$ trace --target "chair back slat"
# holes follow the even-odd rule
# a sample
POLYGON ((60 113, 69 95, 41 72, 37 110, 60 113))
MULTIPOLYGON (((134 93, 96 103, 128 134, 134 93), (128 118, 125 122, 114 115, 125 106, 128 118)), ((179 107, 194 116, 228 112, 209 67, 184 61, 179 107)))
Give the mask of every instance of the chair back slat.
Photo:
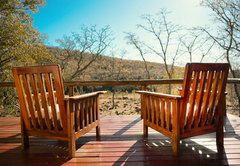
POLYGON ((53 121, 55 128, 54 126, 55 131, 59 131, 58 119, 57 114, 57 109, 56 107, 57 105, 54 93, 53 85, 52 81, 51 74, 47 73, 49 74, 44 75, 46 76, 46 82, 48 93, 48 99, 50 106, 48 107, 51 107, 51 112, 49 112, 50 116, 52 117, 53 121))
MULTIPOLYGON (((65 104, 63 99, 64 97, 64 93, 63 82, 61 74, 60 67, 61 66, 57 65, 58 66, 58 70, 52 70, 52 73, 54 77, 54 83, 57 94, 56 92, 57 103, 58 101, 59 108, 65 108, 65 104)), ((66 113, 65 109, 61 109, 59 113, 60 113, 60 117, 63 130, 66 135, 67 133, 67 122, 66 113)))
POLYGON ((211 88, 213 80, 213 76, 214 72, 213 71, 209 71, 208 74, 208 78, 207 82, 206 91, 204 94, 204 96, 202 106, 201 116, 200 125, 201 126, 203 127, 205 124, 205 123, 207 116, 207 111, 209 103, 209 101, 211 93, 211 88))
POLYGON ((43 111, 42 110, 43 119, 47 127, 48 131, 51 131, 52 127, 52 125, 50 121, 49 112, 48 101, 46 91, 45 83, 44 79, 45 80, 43 75, 41 74, 36 75, 38 76, 39 92, 41 94, 40 97, 41 95, 41 100, 43 111))
POLYGON ((24 103, 25 104, 20 104, 20 109, 25 111, 21 111, 21 116, 23 117, 25 124, 27 130, 30 130, 32 126, 31 124, 31 120, 30 118, 28 106, 26 97, 27 96, 23 95, 23 93, 19 90, 24 89, 24 88, 21 76, 19 75, 14 75, 15 80, 17 89, 18 94, 18 98, 20 102, 20 103, 24 103))
POLYGON ((39 123, 41 129, 44 129, 45 126, 43 120, 41 112, 42 109, 39 96, 38 91, 37 83, 36 78, 36 76, 34 75, 29 75, 31 83, 32 92, 33 94, 33 98, 34 100, 37 113, 37 117, 38 117, 37 119, 39 123))
POLYGON ((28 105, 27 109, 30 113, 31 117, 31 121, 34 128, 37 129, 37 124, 35 116, 34 105, 32 97, 32 93, 30 87, 28 76, 29 75, 22 75, 23 85, 25 92, 25 96, 27 103, 24 103, 28 105))
POLYGON ((63 98, 64 98, 64 92, 60 69, 59 65, 45 65, 43 66, 39 66, 19 67, 13 68, 13 73, 16 86, 20 103, 22 117, 26 126, 27 130, 35 129, 42 130, 46 130, 50 132, 62 132, 67 134, 67 124, 65 106, 63 98))
POLYGON ((193 81, 193 83, 191 89, 192 89, 191 91, 191 95, 189 103, 189 110, 187 116, 187 129, 190 129, 192 124, 194 111, 195 107, 196 98, 199 78, 199 73, 198 71, 194 72, 193 81))
POLYGON ((212 88, 211 90, 211 94, 210 101, 208 109, 207 124, 205 125, 210 125, 212 124, 212 120, 214 113, 215 109, 215 105, 216 105, 215 101, 219 99, 216 99, 217 95, 218 91, 217 93, 219 82, 220 71, 216 71, 214 75, 212 88))
POLYGON ((200 81, 201 81, 199 88, 199 90, 196 100, 196 110, 194 116, 194 128, 198 128, 197 127, 199 124, 200 117, 201 111, 203 100, 204 93, 206 84, 206 80, 207 72, 205 71, 203 71, 201 75, 200 81))
MULTIPOLYGON (((217 108, 215 109, 218 109, 216 110, 221 109, 219 105, 222 105, 219 103, 224 102, 225 89, 225 88, 222 87, 226 87, 226 82, 223 80, 227 80, 228 76, 228 71, 222 71, 221 74, 221 78, 222 78, 219 83, 218 90, 217 99, 216 103, 217 101, 217 108), (224 95, 222 95, 223 93, 224 95)), ((220 114, 216 114, 215 112, 214 116, 217 120, 220 116, 223 116, 220 114)))
POLYGON ((183 134, 187 130, 191 130, 206 126, 211 126, 215 124, 216 118, 219 116, 221 109, 219 105, 222 102, 225 90, 228 72, 229 68, 229 64, 201 63, 186 64, 183 86, 181 94, 184 97, 181 103, 181 108, 180 121, 181 125, 180 129, 183 134))
POLYGON ((180 107, 181 107, 180 120, 180 129, 182 133, 184 132, 184 128, 186 123, 186 116, 187 118, 186 113, 188 103, 189 105, 189 100, 190 94, 189 96, 190 91, 192 76, 192 66, 188 64, 185 67, 184 77, 183 84, 183 85, 180 95, 185 97, 181 100, 180 107))

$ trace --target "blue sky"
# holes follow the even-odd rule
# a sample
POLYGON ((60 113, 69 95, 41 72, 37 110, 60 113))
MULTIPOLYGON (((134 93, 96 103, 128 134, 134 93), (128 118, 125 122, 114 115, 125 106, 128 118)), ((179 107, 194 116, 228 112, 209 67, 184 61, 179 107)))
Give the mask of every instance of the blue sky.
MULTIPOLYGON (((162 8, 166 8, 167 10, 173 12, 169 15, 169 19, 172 22, 189 28, 193 26, 211 24, 209 14, 209 10, 203 7, 199 6, 200 2, 199 0, 127 0, 53 0, 46 0, 47 5, 43 8, 40 8, 38 13, 32 15, 34 19, 34 26, 38 28, 40 32, 47 34, 49 38, 48 45, 53 46, 58 46, 56 40, 63 37, 63 35, 71 35, 72 32, 79 32, 79 27, 83 24, 86 26, 94 25, 96 24, 99 29, 108 25, 110 26, 115 38, 112 44, 116 45, 116 49, 125 49, 127 52, 125 59, 141 60, 141 58, 136 50, 131 46, 126 44, 125 36, 124 32, 132 32, 140 34, 144 32, 136 27, 137 24, 142 23, 140 16, 143 14, 149 14, 154 15, 162 8)), ((161 58, 154 56, 149 56, 146 60, 151 61, 161 62, 161 58)))

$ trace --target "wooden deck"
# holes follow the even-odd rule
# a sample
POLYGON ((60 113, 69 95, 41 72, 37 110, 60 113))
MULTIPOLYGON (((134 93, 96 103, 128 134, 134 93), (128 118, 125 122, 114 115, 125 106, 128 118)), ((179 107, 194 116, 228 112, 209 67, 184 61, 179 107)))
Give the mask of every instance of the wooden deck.
POLYGON ((182 165, 184 166, 189 165, 193 166, 202 165, 240 165, 240 118, 228 114, 225 120, 224 147, 225 148, 217 150, 215 138, 215 133, 194 137, 188 139, 182 140, 180 147, 180 157, 178 158, 172 156, 171 140, 159 133, 149 129, 149 138, 143 138, 142 119, 138 116, 101 116, 101 140, 97 141, 95 135, 95 129, 78 139, 77 144, 76 156, 71 159, 67 159, 67 142, 34 137, 30 137, 30 148, 23 151, 21 149, 20 126, 20 118, 0 118, 0 165, 74 165, 131 165, 135 165, 139 166, 144 165, 182 165))

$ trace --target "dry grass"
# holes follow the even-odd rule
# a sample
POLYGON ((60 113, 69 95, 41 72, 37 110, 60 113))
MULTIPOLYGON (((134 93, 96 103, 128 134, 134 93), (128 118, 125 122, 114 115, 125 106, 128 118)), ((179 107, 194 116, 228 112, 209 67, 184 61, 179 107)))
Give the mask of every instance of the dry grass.
POLYGON ((140 95, 135 93, 131 93, 119 92, 120 93, 116 93, 114 99, 114 107, 113 105, 112 98, 112 94, 105 94, 100 97, 100 114, 103 115, 130 115, 141 114, 141 110, 140 95))

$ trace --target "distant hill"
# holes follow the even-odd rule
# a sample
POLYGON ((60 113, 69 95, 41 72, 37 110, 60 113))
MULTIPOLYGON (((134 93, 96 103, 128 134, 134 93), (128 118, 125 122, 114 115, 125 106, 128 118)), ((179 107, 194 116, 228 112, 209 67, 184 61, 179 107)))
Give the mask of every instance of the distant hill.
MULTIPOLYGON (((92 64, 90 65, 88 69, 84 71, 83 75, 82 76, 75 80, 90 81, 99 81, 116 80, 116 76, 112 77, 112 73, 108 70, 110 70, 112 66, 111 65, 113 62, 113 58, 111 57, 106 56, 102 56, 92 64)), ((120 73, 119 80, 142 80, 147 79, 147 76, 145 68, 144 63, 143 61, 131 60, 122 59, 122 70, 120 73)), ((151 78, 152 79, 162 79, 166 78, 164 64, 151 62, 147 62, 147 64, 151 78)), ((73 60, 67 68, 68 72, 75 69, 73 69, 76 62, 73 60)), ((48 49, 51 54, 56 54, 58 48, 53 47, 49 47, 48 49)), ((119 66, 115 65, 115 70, 114 75, 116 75, 118 71, 117 72, 119 66)), ((118 58, 114 58, 115 63, 120 60, 118 58)), ((88 53, 86 53, 86 56, 88 56, 88 53)))
MULTIPOLYGON (((145 69, 145 65, 143 61, 129 60, 109 57, 107 56, 102 56, 93 63, 78 77, 73 80, 86 81, 116 81, 119 67, 120 67, 121 71, 118 78, 119 81, 128 80, 144 80, 148 79, 147 74, 145 69), (115 68, 114 72, 111 72, 113 60, 115 62, 115 68), (122 63, 116 63, 116 62, 120 61, 122 63)), ((151 62, 147 62, 148 67, 151 79, 155 80, 158 79, 162 79, 167 78, 165 73, 165 68, 164 64, 151 62)), ((64 75, 71 74, 71 71, 73 71, 77 64, 77 63, 73 58, 69 63, 64 71, 64 75)), ((134 86, 118 86, 117 89, 123 91, 127 90, 131 91, 140 87, 134 86)), ((181 79, 183 76, 183 68, 179 67, 175 67, 176 77, 181 79)), ((50 54, 59 54, 62 50, 56 47, 49 47, 48 49, 50 54)), ((112 90, 113 86, 105 87, 94 87, 95 90, 112 90)), ((92 87, 84 87, 84 92, 94 91, 92 87)), ((91 56, 89 53, 84 54, 86 62, 90 59, 87 57, 91 56)), ((56 62, 59 64, 61 63, 56 62)))

